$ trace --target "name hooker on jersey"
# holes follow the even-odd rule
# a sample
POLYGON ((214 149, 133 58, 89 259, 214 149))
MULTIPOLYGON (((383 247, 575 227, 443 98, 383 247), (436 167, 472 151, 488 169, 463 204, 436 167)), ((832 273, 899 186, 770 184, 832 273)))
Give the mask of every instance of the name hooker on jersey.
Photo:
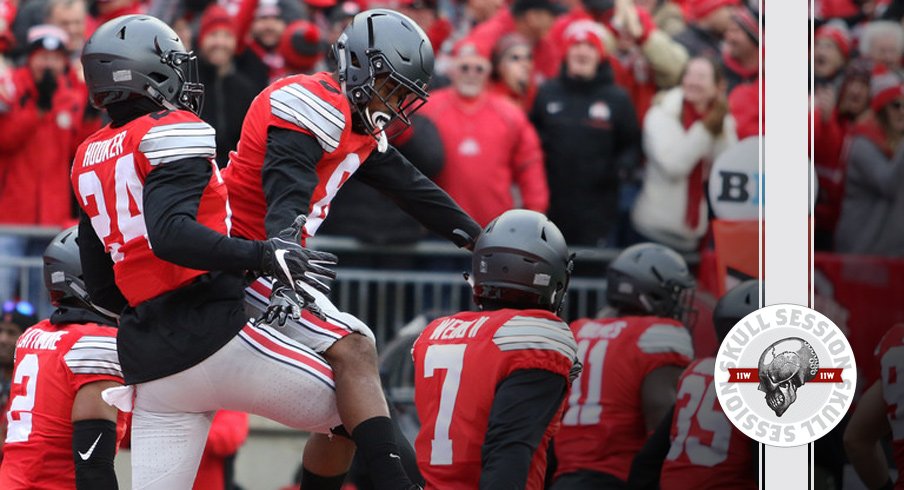
POLYGON ((841 330, 829 319, 817 311, 802 306, 785 304, 766 307, 749 315, 735 325, 720 347, 716 360, 715 372, 718 399, 730 421, 747 436, 764 444, 783 447, 803 445, 819 439, 838 424, 850 407, 856 385, 856 365, 850 345, 841 330))

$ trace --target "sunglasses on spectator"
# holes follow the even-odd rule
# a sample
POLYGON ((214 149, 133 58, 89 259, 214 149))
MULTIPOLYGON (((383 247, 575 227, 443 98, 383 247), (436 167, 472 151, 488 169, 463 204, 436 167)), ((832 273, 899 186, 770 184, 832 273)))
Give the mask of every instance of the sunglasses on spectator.
POLYGON ((9 300, 3 303, 2 310, 4 314, 11 313, 14 311, 19 313, 23 315, 30 316, 35 314, 35 309, 33 305, 29 302, 25 301, 15 301, 9 300))
POLYGON ((900 111, 904 108, 904 101, 894 101, 889 104, 891 108, 895 110, 900 111))
POLYGON ((486 66, 482 64, 477 64, 463 63, 458 66, 458 69, 463 73, 469 73, 473 71, 473 73, 479 75, 484 74, 488 70, 486 66))

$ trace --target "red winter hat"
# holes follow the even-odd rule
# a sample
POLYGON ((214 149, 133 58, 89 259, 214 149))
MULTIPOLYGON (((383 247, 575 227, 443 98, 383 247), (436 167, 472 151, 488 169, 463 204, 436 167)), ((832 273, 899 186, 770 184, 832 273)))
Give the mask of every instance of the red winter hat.
POLYGON ((212 4, 203 12, 200 22, 197 46, 200 46, 207 35, 212 32, 219 29, 228 29, 233 35, 237 35, 236 27, 233 19, 224 8, 216 4, 212 4))
POLYGON ((468 56, 479 56, 484 58, 489 61, 491 58, 491 49, 486 46, 485 43, 476 43, 466 38, 455 45, 452 52, 453 57, 468 56))
POLYGON ((877 65, 873 72, 870 84, 871 86, 871 107, 874 112, 878 112, 887 105, 899 98, 904 96, 904 80, 897 74, 888 70, 884 65, 877 65))
POLYGON ((602 59, 608 55, 603 41, 604 33, 603 27, 598 23, 588 19, 574 21, 568 25, 563 35, 564 42, 567 49, 576 44, 581 43, 588 43, 596 48, 602 59))
POLYGON ((690 0, 685 4, 686 8, 688 20, 700 20, 719 8, 727 6, 732 7, 739 4, 741 0, 690 0))
POLYGON ((305 72, 311 69, 323 58, 324 52, 320 29, 314 24, 305 20, 299 20, 290 24, 285 30, 280 41, 279 50, 283 57, 287 66, 293 71, 305 72))
POLYGON ((845 58, 848 58, 852 47, 852 42, 849 31, 843 23, 830 22, 817 29, 815 36, 816 40, 825 38, 830 40, 834 43, 845 58))

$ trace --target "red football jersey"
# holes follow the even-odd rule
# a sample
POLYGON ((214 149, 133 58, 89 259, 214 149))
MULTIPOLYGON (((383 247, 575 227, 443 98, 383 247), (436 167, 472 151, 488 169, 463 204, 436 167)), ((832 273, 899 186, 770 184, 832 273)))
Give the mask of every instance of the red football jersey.
MULTIPOLYGON (((461 490, 477 488, 481 473, 481 450, 488 425, 490 412, 498 384, 516 370, 529 369, 547 370, 567 378, 575 357, 575 342, 566 324, 549 311, 504 309, 490 312, 465 312, 435 320, 427 326, 414 345, 412 350, 415 366, 415 403, 422 425, 415 443, 418 465, 430 489, 461 490)), ((542 489, 546 465, 546 449, 558 426, 559 416, 555 416, 532 459, 526 489, 542 489)))
MULTIPOLYGON (((885 334, 877 349, 877 354, 881 367, 881 380, 884 399, 887 406, 887 417, 892 430, 892 444, 896 466, 900 469, 904 467, 904 325, 898 324, 885 334)), ((904 477, 899 476, 895 486, 895 490, 904 490, 904 477)))
POLYGON ((714 371, 715 358, 710 357, 696 361, 686 369, 679 380, 675 410, 672 421, 670 450, 662 467, 660 486, 661 490, 685 490, 748 489, 753 490, 757 489, 756 470, 753 465, 753 442, 733 426, 725 415, 717 398, 714 371))
POLYGON ((230 221, 226 189, 214 160, 216 148, 214 129, 189 111, 165 111, 140 117, 120 127, 106 126, 85 140, 78 148, 72 168, 72 185, 81 208, 91 219, 91 224, 113 259, 116 284, 132 306, 186 284, 205 272, 181 267, 157 258, 151 250, 143 214, 143 188, 146 177, 155 167, 185 158, 198 157, 210 160, 213 171, 208 187, 204 191, 198 208, 197 221, 219 233, 229 234, 230 221))
POLYGON ((581 319, 572 323, 571 328, 578 343, 578 360, 583 363, 583 370, 579 378, 573 383, 567 399, 562 428, 556 438, 555 449, 558 462, 557 476, 583 469, 605 473, 626 481, 634 457, 648 437, 642 409, 641 387, 647 374, 663 366, 687 367, 693 356, 692 340, 688 332, 679 322, 672 319, 653 317, 624 317, 603 319, 581 319))
MULTIPOLYGON (((7 415, 8 427, 3 451, 4 455, 0 471, 0 488, 5 490, 38 488, 51 490, 75 488, 75 471, 72 449, 72 409, 75 397, 80 388, 89 383, 107 380, 123 383, 116 348, 116 328, 93 324, 54 325, 45 319, 24 332, 17 341, 15 366, 7 415)), ((124 418, 121 413, 117 433, 117 445, 125 433, 124 418)))
POLYGON ((330 73, 323 72, 312 75, 292 75, 274 82, 254 99, 245 117, 237 150, 231 153, 229 165, 223 172, 233 204, 233 223, 235 236, 251 239, 266 239, 264 220, 267 208, 261 177, 269 127, 275 127, 297 131, 315 136, 323 151, 323 156, 316 166, 318 181, 311 198, 306 224, 304 228, 305 236, 313 236, 328 214, 330 202, 344 183, 370 155, 377 145, 374 136, 352 132, 351 105, 330 73))

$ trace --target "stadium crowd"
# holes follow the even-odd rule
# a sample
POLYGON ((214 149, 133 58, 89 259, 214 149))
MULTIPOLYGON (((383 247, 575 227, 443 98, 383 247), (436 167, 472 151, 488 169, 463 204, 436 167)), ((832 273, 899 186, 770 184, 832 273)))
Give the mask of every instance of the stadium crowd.
MULTIPOLYGON (((256 95, 284 75, 334 70, 337 62, 329 51, 349 21, 362 10, 383 7, 401 11, 419 24, 431 40, 437 61, 428 103, 412 117, 412 126, 392 142, 425 175, 438 184, 482 227, 509 209, 524 208, 546 214, 559 228, 570 246, 623 248, 642 242, 656 242, 683 253, 712 249, 711 210, 707 185, 714 161, 742 140, 761 136, 759 99, 761 83, 759 2, 747 0, 289 0, 1 0, 0 13, 0 225, 66 227, 76 224, 78 207, 70 187, 70 166, 78 144, 109 121, 107 114, 91 106, 80 63, 81 48, 97 27, 109 20, 132 13, 153 14, 174 28, 187 48, 196 52, 206 97, 199 116, 216 130, 216 163, 223 169, 240 139, 243 121, 256 95)), ((904 227, 886 225, 904 220, 904 0, 816 0, 812 134, 818 188, 814 216, 817 250, 891 257, 904 256, 904 227)), ((410 243, 429 238, 429 233, 382 195, 353 179, 344 185, 320 234, 351 236, 369 244, 410 243)), ((232 456, 247 435, 247 417, 223 411, 214 419, 207 450, 221 460, 232 456)), ((36 322, 33 306, 14 302, 4 306, 0 337, 5 392, 13 374, 9 338, 36 322)), ((49 240, 0 233, 0 257, 40 256, 49 240)), ((0 298, 17 298, 18 270, 0 267, 0 298)), ((32 299, 43 282, 37 270, 28 282, 32 299)), ((210 474, 221 478, 222 466, 214 466, 210 474)))

